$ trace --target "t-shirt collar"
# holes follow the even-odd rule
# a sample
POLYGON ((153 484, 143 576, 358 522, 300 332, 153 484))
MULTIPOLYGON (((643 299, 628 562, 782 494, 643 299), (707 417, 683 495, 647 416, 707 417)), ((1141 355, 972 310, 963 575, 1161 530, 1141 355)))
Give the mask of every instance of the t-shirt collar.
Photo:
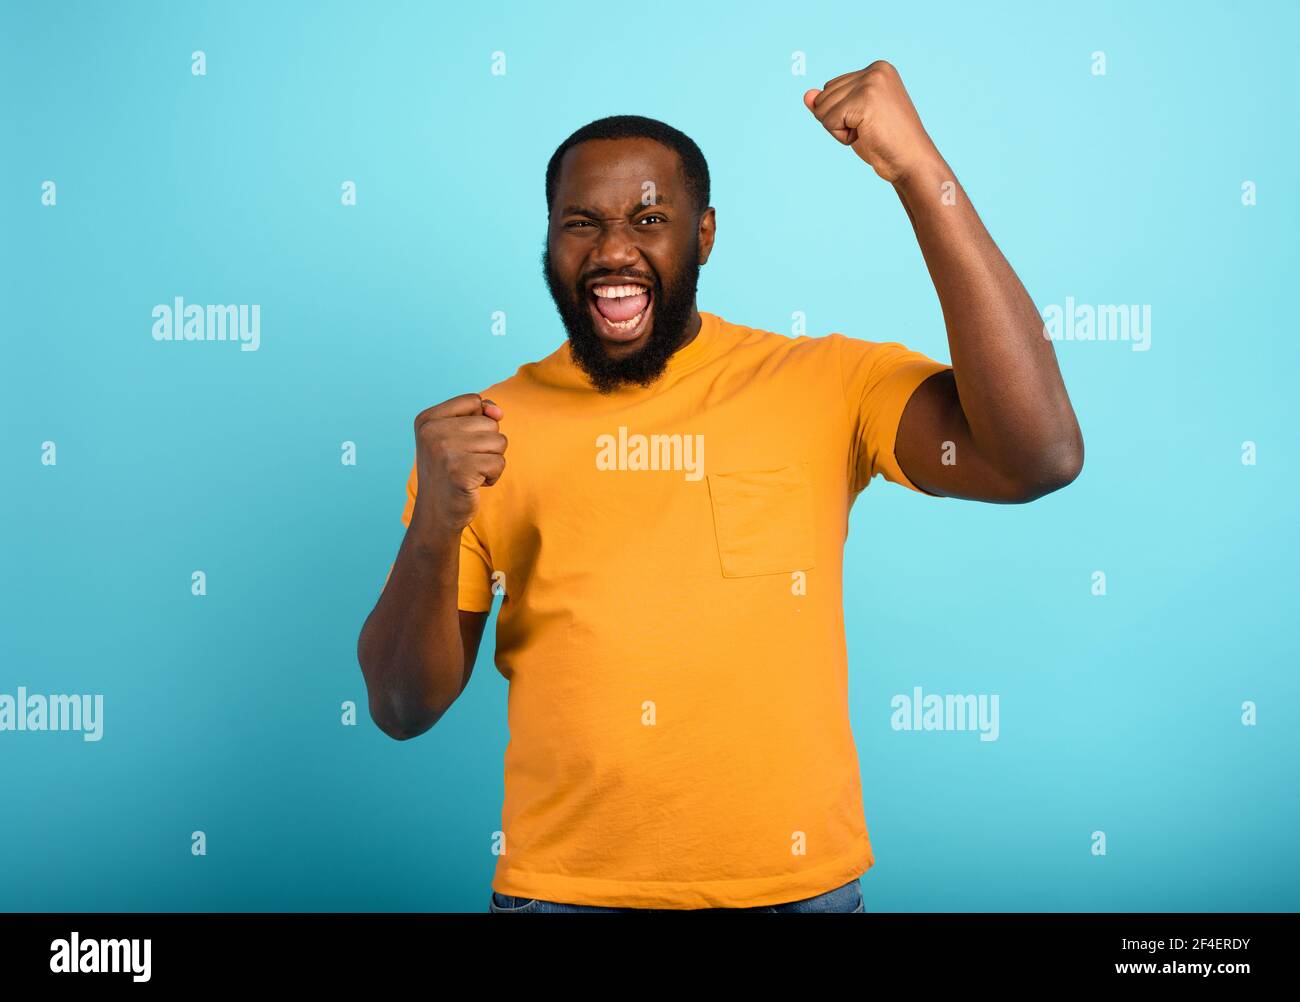
POLYGON ((670 358, 664 373, 681 371, 685 367, 693 364, 708 353, 715 339, 718 317, 700 309, 701 326, 696 336, 689 344, 675 352, 670 358))

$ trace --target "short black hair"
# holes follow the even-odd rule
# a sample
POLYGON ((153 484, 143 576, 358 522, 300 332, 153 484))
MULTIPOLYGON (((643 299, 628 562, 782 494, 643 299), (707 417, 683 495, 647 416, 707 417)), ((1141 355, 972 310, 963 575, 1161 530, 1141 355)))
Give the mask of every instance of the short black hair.
POLYGON ((677 153, 696 218, 701 217, 709 205, 710 185, 708 165, 698 145, 684 133, 658 120, 636 115, 619 115, 598 119, 580 128, 563 141, 550 158, 546 173, 546 201, 549 215, 558 182, 560 164, 566 152, 573 147, 587 140, 641 138, 656 141, 677 153))

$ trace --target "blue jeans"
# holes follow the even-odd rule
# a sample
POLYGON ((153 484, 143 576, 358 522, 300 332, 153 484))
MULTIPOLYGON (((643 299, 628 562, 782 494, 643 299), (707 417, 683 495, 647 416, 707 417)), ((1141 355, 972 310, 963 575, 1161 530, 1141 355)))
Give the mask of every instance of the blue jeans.
MULTIPOLYGON (((710 912, 724 911, 794 913, 815 912, 866 912, 859 879, 855 878, 842 886, 813 897, 770 905, 744 908, 711 908, 690 910, 710 912)), ((565 903, 533 898, 525 898, 502 894, 492 890, 488 911, 495 913, 583 912, 600 913, 635 912, 672 912, 680 909, 649 909, 626 907, 611 907, 565 903)))

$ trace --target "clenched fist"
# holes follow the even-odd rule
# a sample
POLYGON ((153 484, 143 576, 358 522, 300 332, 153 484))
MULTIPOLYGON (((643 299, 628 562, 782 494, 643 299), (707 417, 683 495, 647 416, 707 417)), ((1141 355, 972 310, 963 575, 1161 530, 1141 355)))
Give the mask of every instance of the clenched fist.
POLYGON ((479 510, 478 488, 495 484, 504 472, 507 437, 499 431, 498 423, 504 415, 501 408, 491 401, 472 393, 455 397, 422 411, 415 419, 417 481, 416 498, 410 527, 421 535, 458 535, 479 510))
POLYGON ((841 143, 849 146, 885 180, 898 185, 920 164, 939 157, 937 149, 926 132, 895 68, 886 61, 876 61, 865 68, 833 78, 821 89, 811 89, 803 94, 803 102, 823 126, 841 143))

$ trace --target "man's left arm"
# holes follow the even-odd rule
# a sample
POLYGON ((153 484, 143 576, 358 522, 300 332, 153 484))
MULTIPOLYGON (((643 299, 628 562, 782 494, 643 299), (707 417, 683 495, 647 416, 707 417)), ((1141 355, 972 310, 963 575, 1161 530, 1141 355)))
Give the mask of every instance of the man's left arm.
POLYGON ((961 186, 925 130, 895 68, 878 61, 863 69, 834 78, 822 89, 805 92, 804 103, 824 127, 894 186, 912 223, 943 311, 953 368, 925 379, 910 397, 898 424, 894 455, 906 475, 923 490, 938 495, 996 502, 1027 502, 1066 485, 1076 477, 1083 463, 1083 439, 1038 309, 984 227, 961 186))

